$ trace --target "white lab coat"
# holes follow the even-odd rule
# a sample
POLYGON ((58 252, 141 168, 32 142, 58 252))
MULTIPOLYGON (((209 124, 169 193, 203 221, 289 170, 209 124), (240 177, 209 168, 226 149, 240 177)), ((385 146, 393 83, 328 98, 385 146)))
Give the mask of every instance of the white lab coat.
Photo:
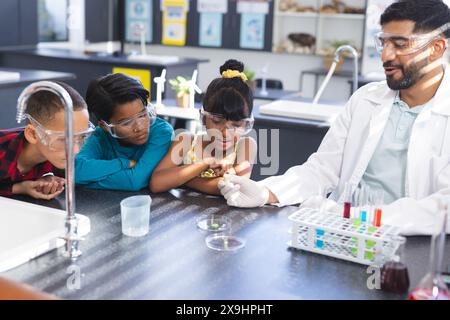
MULTIPOLYGON (((369 84, 356 91, 350 99, 342 112, 333 123, 323 140, 317 152, 311 155, 307 161, 302 165, 292 167, 283 175, 271 177, 259 182, 269 188, 278 198, 280 206, 290 205, 300 203, 324 188, 332 193, 331 198, 337 201, 342 192, 347 181, 357 187, 381 137, 390 114, 396 93, 384 81, 369 84)), ((448 67, 434 99, 433 105, 419 114, 412 128, 407 158, 406 196, 390 204, 383 207, 382 223, 400 226, 404 235, 435 233, 438 210, 438 196, 450 196, 450 72, 448 67)), ((450 232, 450 221, 447 221, 447 232, 450 232)))

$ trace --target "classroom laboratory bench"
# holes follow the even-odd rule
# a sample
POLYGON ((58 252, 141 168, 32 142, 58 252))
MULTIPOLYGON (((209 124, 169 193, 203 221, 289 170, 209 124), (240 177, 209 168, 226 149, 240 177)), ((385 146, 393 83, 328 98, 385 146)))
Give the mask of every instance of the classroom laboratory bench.
POLYGON ((16 121, 16 108, 17 100, 20 94, 25 87, 30 84, 37 81, 63 81, 72 85, 75 79, 75 74, 66 72, 59 72, 40 70, 9 68, 4 68, 0 67, 0 72, 17 73, 21 76, 18 79, 0 80, 0 129, 5 129, 19 126, 16 121))
MULTIPOLYGON (((198 68, 198 63, 208 62, 208 59, 202 59, 180 58, 176 61, 166 61, 161 56, 161 61, 144 61, 132 60, 124 56, 114 56, 110 54, 106 54, 93 52, 84 52, 80 50, 66 49, 35 48, 33 49, 6 49, 0 50, 0 66, 5 67, 16 67, 34 69, 41 69, 55 71, 75 73, 77 79, 70 84, 84 96, 88 85, 91 80, 107 74, 112 73, 114 68, 129 69, 150 81, 151 100, 154 100, 156 96, 156 85, 153 81, 153 77, 159 77, 163 69, 166 69, 166 79, 170 79, 180 75, 183 76, 191 77, 194 70, 198 68)), ((175 97, 175 93, 171 90, 165 90, 165 98, 175 97)), ((166 88, 169 88, 167 81, 166 88)))
MULTIPOLYGON (((84 255, 74 262, 62 256, 62 249, 52 251, 0 275, 18 281, 27 283, 41 290, 68 299, 404 299, 408 295, 388 293, 367 287, 368 274, 366 266, 315 254, 288 248, 290 222, 287 217, 298 208, 292 206, 283 208, 269 206, 253 209, 229 208, 222 197, 206 196, 186 189, 175 189, 169 192, 152 195, 150 231, 147 235, 139 238, 128 237, 121 234, 120 200, 135 194, 148 194, 145 192, 100 191, 76 188, 77 212, 88 216, 91 221, 91 231, 80 245, 84 255), (196 221, 201 214, 224 214, 232 218, 232 233, 245 239, 247 246, 234 253, 213 251, 205 245, 206 234, 197 228, 196 221), (75 274, 80 274, 80 289, 68 285, 75 274)), ((408 237, 405 253, 412 289, 427 271, 430 237, 408 237)), ((33 200, 23 197, 18 199, 62 209, 64 202, 64 195, 49 202, 33 200)), ((450 251, 446 250, 446 266, 450 257, 450 251)))

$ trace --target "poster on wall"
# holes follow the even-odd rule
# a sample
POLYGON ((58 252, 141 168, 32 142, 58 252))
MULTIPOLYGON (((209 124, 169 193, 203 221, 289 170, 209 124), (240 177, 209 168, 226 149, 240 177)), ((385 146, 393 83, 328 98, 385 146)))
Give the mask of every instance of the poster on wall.
POLYGON ((269 12, 269 0, 242 0, 237 2, 237 12, 241 15, 240 24, 240 48, 257 49, 264 49, 265 31, 265 20, 266 16, 269 12))
POLYGON ((153 0, 127 0, 125 9, 126 25, 126 41, 135 42, 139 42, 141 39, 141 37, 145 37, 145 41, 148 43, 152 41, 153 23, 152 18, 153 14, 152 9, 153 4, 153 0))
POLYGON ((228 9, 228 4, 227 0, 198 0, 197 5, 197 11, 200 13, 220 13, 224 14, 227 13, 228 9))
POLYGON ((240 38, 240 48, 259 49, 264 49, 264 39, 265 19, 265 15, 258 13, 241 13, 240 38))
POLYGON ((379 53, 375 50, 374 35, 382 29, 379 23, 380 17, 384 10, 395 0, 368 0, 367 4, 365 20, 365 30, 363 50, 363 55, 361 73, 368 78, 381 79, 384 77, 384 72, 379 53))
POLYGON ((222 19, 223 15, 220 13, 202 13, 200 16, 199 42, 200 46, 222 47, 222 19))
POLYGON ((163 27, 162 44, 183 46, 186 44, 186 33, 187 13, 186 9, 188 0, 164 0, 162 9, 163 11, 163 27))
POLYGON ((225 0, 198 0, 197 5, 197 10, 200 14, 199 39, 199 46, 222 47, 222 32, 223 14, 227 13, 228 9, 228 2, 225 0))

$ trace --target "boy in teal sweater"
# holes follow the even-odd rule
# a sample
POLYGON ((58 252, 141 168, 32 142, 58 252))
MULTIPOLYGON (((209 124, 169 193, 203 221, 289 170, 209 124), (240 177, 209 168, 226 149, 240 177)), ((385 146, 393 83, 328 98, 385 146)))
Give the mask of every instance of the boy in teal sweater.
POLYGON ((138 81, 123 74, 117 73, 108 75, 92 81, 87 89, 86 98, 88 109, 97 119, 99 125, 77 156, 75 162, 76 183, 87 188, 98 189, 108 189, 132 191, 137 191, 149 187, 149 180, 154 169, 167 152, 172 140, 173 130, 171 126, 163 120, 156 117, 156 110, 147 104, 149 93, 138 81))

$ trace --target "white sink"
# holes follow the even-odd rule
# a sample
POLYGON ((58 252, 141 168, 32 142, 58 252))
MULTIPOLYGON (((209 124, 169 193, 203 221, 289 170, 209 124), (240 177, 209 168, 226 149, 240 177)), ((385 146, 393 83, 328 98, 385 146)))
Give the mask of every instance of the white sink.
POLYGON ((344 106, 335 105, 321 104, 317 104, 313 105, 312 103, 292 101, 288 100, 277 100, 273 102, 262 106, 261 106, 259 110, 261 114, 265 114, 277 116, 299 118, 311 120, 325 121, 330 123, 344 110, 344 106))
MULTIPOLYGON (((8 270, 26 262, 36 257, 63 245, 65 241, 58 238, 65 235, 64 219, 66 215, 65 211, 32 204, 7 198, 0 197, 0 272, 8 270)), ((79 235, 83 236, 89 233, 90 229, 90 220, 85 216, 77 214, 79 221, 79 235)))

